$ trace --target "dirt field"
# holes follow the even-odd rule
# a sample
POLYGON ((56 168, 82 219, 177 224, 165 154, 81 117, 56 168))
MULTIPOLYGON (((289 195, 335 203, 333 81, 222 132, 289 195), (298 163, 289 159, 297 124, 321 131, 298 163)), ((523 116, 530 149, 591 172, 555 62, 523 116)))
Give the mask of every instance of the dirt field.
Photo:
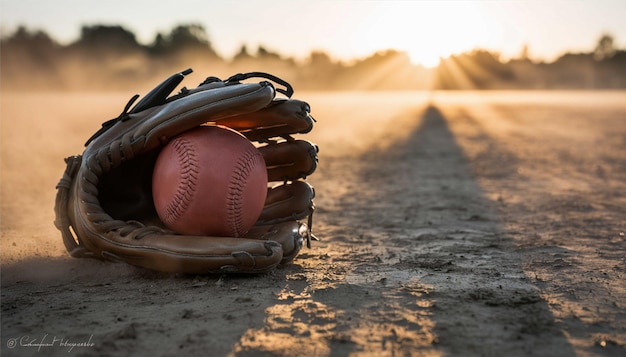
POLYGON ((69 258, 53 223, 54 188, 64 169, 63 157, 80 153, 84 141, 105 120, 116 116, 133 93, 47 94, 2 94, 1 99, 1 255, 2 355, 166 356, 199 355, 222 356, 626 356, 626 92, 547 92, 351 93, 296 93, 296 97, 309 101, 318 124, 308 138, 320 144, 320 168, 310 179, 317 192, 314 232, 322 239, 309 250, 304 249, 293 264, 261 276, 186 276, 156 273, 125 265, 69 258))

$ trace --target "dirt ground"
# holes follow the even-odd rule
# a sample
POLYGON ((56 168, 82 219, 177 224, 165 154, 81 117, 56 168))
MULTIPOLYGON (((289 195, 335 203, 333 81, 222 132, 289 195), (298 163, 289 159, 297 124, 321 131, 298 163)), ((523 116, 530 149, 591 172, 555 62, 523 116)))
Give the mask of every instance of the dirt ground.
POLYGON ((69 258, 53 222, 54 188, 64 169, 63 157, 80 153, 84 141, 105 120, 116 116, 133 93, 23 94, 1 93, 1 351, 3 356, 49 355, 116 356, 370 356, 626 356, 626 92, 373 92, 296 93, 296 97, 309 101, 318 124, 308 138, 320 145, 320 167, 309 179, 317 191, 313 232, 322 239, 309 250, 305 248, 292 264, 260 276, 190 276, 157 273, 121 264, 69 258))

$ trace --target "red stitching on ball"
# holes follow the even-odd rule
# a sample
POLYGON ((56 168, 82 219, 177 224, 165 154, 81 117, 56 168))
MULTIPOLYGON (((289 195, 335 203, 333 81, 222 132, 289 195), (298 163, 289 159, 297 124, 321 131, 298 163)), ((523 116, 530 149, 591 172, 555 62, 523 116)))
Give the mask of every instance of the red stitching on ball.
POLYGON ((250 148, 243 154, 237 162, 234 169, 229 183, 228 200, 227 206, 228 212, 228 219, 227 223, 234 236, 238 236, 242 233, 243 219, 242 215, 244 190, 249 176, 252 171, 259 163, 262 158, 260 154, 256 148, 250 148))
POLYGON ((191 142, 184 138, 177 138, 171 142, 175 150, 178 161, 181 166, 180 171, 180 181, 174 196, 165 209, 166 215, 163 220, 168 224, 172 224, 179 219, 189 206, 194 194, 197 185, 199 166, 195 148, 191 142))

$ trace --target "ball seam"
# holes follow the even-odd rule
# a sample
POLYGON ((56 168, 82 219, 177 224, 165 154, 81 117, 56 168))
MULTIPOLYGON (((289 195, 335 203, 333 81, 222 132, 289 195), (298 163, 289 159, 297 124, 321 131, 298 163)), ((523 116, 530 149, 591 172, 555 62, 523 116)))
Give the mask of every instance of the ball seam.
POLYGON ((238 236, 244 232, 242 232, 243 222, 243 217, 242 213, 243 209, 243 203, 244 189, 248 178, 260 158, 260 154, 256 148, 250 148, 243 154, 237 162, 231 176, 229 184, 227 201, 228 217, 227 223, 234 236, 238 236))
POLYGON ((184 138, 177 138, 172 143, 180 168, 179 182, 177 186, 176 191, 172 199, 167 206, 165 210, 166 214, 163 220, 170 224, 174 224, 184 213, 189 207, 194 195, 197 186, 197 182, 199 174, 199 166, 195 148, 191 142, 184 138))

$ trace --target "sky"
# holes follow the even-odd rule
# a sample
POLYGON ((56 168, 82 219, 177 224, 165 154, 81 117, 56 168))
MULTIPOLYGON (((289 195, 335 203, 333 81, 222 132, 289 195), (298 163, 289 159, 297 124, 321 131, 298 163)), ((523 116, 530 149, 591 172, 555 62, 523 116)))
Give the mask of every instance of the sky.
POLYGON ((151 43, 158 32, 166 33, 179 24, 194 23, 203 25, 215 50, 224 57, 230 58, 245 44, 253 52, 259 45, 287 56, 304 59, 314 50, 324 51, 337 60, 366 57, 377 51, 393 49, 407 52, 414 63, 433 67, 441 57, 478 48, 499 52, 504 59, 518 56, 526 44, 532 59, 551 61, 566 52, 591 52, 601 35, 607 33, 613 36, 617 47, 626 49, 626 0, 454 1, 299 0, 183 0, 167 1, 145 0, 0 0, 0 28, 2 36, 10 35, 19 24, 34 30, 44 30, 64 45, 79 38, 81 26, 98 24, 121 25, 136 34, 139 41, 145 44, 151 43))

